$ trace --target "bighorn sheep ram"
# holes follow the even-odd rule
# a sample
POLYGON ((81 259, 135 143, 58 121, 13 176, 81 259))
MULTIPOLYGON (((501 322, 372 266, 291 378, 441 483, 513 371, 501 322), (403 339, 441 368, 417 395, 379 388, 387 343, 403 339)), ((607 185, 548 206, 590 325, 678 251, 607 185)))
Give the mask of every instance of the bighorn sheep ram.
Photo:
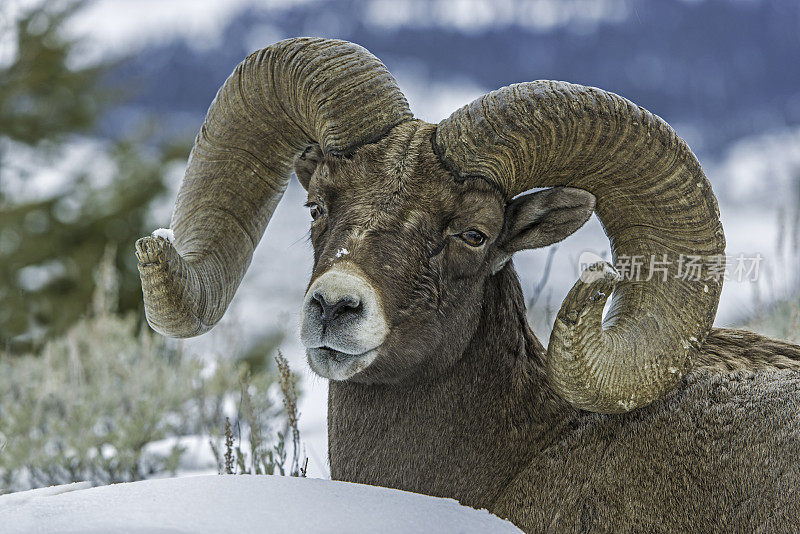
POLYGON ((154 329, 170 337, 189 337, 208 331, 225 313, 293 170, 308 193, 315 264, 303 306, 302 335, 311 369, 329 380, 329 456, 333 478, 455 498, 467 505, 485 508, 531 532, 799 531, 800 527, 800 348, 750 333, 712 328, 723 281, 712 276, 621 279, 609 265, 593 265, 566 296, 545 350, 527 325, 522 292, 510 259, 515 251, 545 246, 569 236, 596 212, 611 242, 613 256, 690 255, 709 260, 725 251, 716 198, 694 154, 663 120, 621 97, 598 89, 554 81, 523 82, 488 93, 436 125, 414 119, 392 76, 380 61, 363 48, 346 41, 300 38, 282 41, 246 57, 221 88, 196 139, 172 218, 175 242, 151 235, 136 242, 147 319, 154 329), (603 318, 604 303, 613 290, 612 306, 603 318))

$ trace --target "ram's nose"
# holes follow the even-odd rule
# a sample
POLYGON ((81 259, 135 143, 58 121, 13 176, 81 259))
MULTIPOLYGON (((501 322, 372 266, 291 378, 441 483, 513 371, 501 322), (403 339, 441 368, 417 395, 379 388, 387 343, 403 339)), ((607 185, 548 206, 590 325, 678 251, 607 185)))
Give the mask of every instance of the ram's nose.
POLYGON ((350 355, 362 354, 374 349, 382 344, 389 332, 378 291, 362 271, 353 263, 348 261, 338 263, 316 279, 309 289, 305 297, 301 328, 301 338, 307 349, 323 348, 350 355))
POLYGON ((312 293, 310 303, 312 308, 317 307, 320 315, 322 329, 325 330, 339 319, 345 320, 357 320, 363 312, 364 308, 361 303, 360 295, 352 294, 348 294, 341 296, 337 296, 329 294, 326 298, 324 288, 320 288, 312 293))

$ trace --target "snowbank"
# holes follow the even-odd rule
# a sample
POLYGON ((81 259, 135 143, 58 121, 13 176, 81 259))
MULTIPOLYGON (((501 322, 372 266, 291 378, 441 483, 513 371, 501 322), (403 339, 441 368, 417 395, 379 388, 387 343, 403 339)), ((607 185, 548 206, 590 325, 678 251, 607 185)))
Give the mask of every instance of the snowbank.
POLYGON ((204 476, 151 480, 91 488, 81 483, 16 493, 0 497, 0 525, 4 534, 44 532, 51 533, 97 533, 120 532, 141 534, 148 533, 297 533, 413 533, 426 532, 449 533, 506 533, 521 532, 510 523, 488 513, 459 505, 457 501, 384 488, 326 480, 272 476, 210 475, 204 476))

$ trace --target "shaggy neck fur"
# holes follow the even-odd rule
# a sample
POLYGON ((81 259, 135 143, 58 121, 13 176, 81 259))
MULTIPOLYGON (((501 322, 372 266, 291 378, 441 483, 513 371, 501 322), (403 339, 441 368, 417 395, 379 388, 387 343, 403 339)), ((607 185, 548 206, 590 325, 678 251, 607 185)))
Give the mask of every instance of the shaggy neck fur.
POLYGON ((489 508, 503 489, 538 450, 544 447, 578 412, 554 395, 546 384, 543 364, 544 350, 529 328, 526 320, 523 294, 511 263, 487 281, 480 326, 460 360, 444 375, 428 380, 422 377, 409 386, 366 385, 347 382, 331 382, 329 392, 329 454, 333 479, 392 487, 431 495, 455 498, 464 504, 489 508))

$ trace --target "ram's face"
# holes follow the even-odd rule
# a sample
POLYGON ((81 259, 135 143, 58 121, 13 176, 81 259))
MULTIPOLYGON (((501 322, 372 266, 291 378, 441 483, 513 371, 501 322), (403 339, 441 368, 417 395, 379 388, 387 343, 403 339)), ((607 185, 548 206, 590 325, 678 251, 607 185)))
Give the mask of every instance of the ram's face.
POLYGON ((502 230, 504 201, 498 191, 480 179, 456 182, 434 155, 429 141, 430 132, 418 132, 411 139, 389 140, 362 148, 353 158, 322 157, 314 148, 295 166, 299 179, 307 187, 315 265, 303 304, 302 335, 312 370, 329 379, 368 382, 399 382, 423 374, 436 373, 449 366, 463 351, 477 327, 485 281, 491 273, 492 246, 502 230))

